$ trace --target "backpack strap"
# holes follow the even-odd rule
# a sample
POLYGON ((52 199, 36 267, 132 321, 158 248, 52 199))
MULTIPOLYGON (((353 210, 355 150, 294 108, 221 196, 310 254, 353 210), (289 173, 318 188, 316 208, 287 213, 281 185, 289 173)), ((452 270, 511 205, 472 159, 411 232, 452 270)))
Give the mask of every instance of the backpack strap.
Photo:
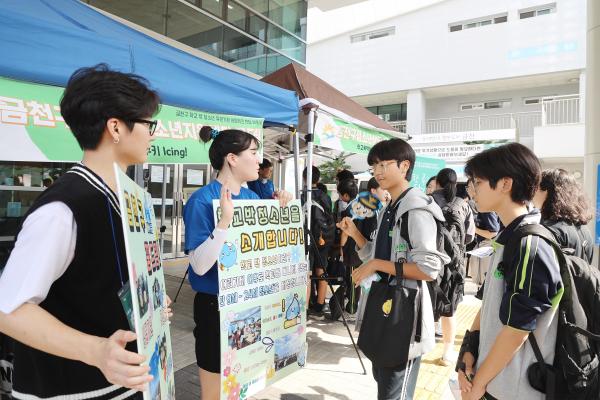
POLYGON ((532 348, 541 370, 543 370, 546 377, 546 392, 545 392, 547 400, 554 400, 555 398, 556 376, 554 371, 546 363, 539 348, 537 341, 533 332, 530 332, 528 336, 529 342, 531 344, 532 348))
POLYGON ((535 223, 537 224, 527 224, 517 227, 509 239, 504 249, 503 258, 503 264, 510 260, 509 255, 517 254, 521 244, 521 239, 530 235, 536 236, 540 237, 553 247, 560 266, 565 264, 565 256, 560 245, 556 241, 554 236, 545 226, 535 223))
MULTIPOLYGON (((408 227, 408 223, 409 211, 408 211, 401 215, 400 224, 400 235, 407 243, 409 251, 413 249, 412 245, 411 245, 408 227)), ((418 308, 417 319, 417 325, 415 333, 415 342, 421 342, 422 334, 422 304, 420 304, 418 308)), ((422 297, 422 290, 420 290, 420 294, 422 297)))
POLYGON ((400 234, 401 236, 407 243, 409 250, 412 250, 413 248, 410 241, 408 226, 409 211, 406 211, 405 213, 401 215, 400 222, 400 234))

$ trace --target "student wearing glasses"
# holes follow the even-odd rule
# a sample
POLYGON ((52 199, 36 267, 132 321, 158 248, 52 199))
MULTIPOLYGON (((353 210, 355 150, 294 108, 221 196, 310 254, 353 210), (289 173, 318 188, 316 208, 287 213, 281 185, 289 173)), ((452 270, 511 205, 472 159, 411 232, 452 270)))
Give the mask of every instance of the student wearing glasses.
POLYGON ((138 391, 146 390, 152 378, 144 356, 137 353, 135 342, 136 334, 130 331, 129 324, 118 294, 122 287, 129 284, 124 241, 113 164, 124 170, 131 165, 145 162, 155 124, 150 118, 158 111, 159 97, 142 77, 110 70, 103 64, 78 70, 71 76, 60 103, 61 113, 84 152, 83 159, 43 192, 26 214, 13 250, 0 281, 0 331, 16 339, 13 390, 13 398, 127 398, 142 395, 138 391))

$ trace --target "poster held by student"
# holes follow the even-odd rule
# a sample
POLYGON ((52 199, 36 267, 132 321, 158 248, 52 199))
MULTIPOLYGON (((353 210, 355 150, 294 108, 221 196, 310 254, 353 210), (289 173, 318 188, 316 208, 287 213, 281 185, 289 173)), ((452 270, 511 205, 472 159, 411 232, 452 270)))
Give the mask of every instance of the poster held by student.
POLYGON ((144 400, 165 399, 175 399, 173 357, 167 309, 167 297, 159 245, 158 233, 151 196, 134 182, 115 164, 120 209, 123 210, 122 227, 124 234, 129 275, 129 285, 124 286, 119 294, 131 326, 131 330, 137 332, 137 345, 139 353, 145 355, 150 369, 150 373, 154 378, 149 385, 149 390, 144 392, 144 400))
MULTIPOLYGON (((304 366, 306 358, 306 314, 305 310, 308 278, 308 267, 304 252, 304 237, 301 206, 299 200, 291 201, 285 208, 276 200, 255 201, 235 200, 233 221, 228 229, 227 238, 218 259, 219 302, 221 329, 221 399, 245 399, 284 377, 304 366)), ((215 224, 219 221, 220 211, 219 200, 213 200, 215 224)))

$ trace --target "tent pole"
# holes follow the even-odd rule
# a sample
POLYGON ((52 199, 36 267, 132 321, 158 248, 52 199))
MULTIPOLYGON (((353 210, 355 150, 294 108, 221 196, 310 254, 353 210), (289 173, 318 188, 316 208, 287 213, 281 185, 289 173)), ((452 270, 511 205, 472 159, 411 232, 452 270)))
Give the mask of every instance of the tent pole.
MULTIPOLYGON (((160 248, 161 254, 164 254, 164 233, 166 229, 166 224, 165 220, 166 216, 166 205, 167 185, 167 181, 169 177, 168 170, 167 171, 168 165, 164 164, 162 167, 162 172, 163 172, 162 176, 161 199, 161 225, 159 230, 160 232, 160 248)), ((174 203, 175 199, 173 199, 173 205, 174 203)))
POLYGON ((282 186, 283 181, 282 177, 283 173, 283 161, 281 155, 281 153, 278 153, 278 170, 277 179, 278 185, 277 189, 279 190, 283 190, 283 184, 282 186))
POLYGON ((299 158, 299 137, 298 133, 295 128, 292 131, 294 149, 293 153, 294 157, 295 175, 294 173, 295 183, 295 194, 297 199, 300 199, 300 181, 299 158))
MULTIPOLYGON (((313 150, 314 121, 315 115, 315 108, 311 108, 308 115, 308 132, 306 136, 307 149, 306 172, 307 170, 306 179, 306 203, 307 205, 306 210, 307 226, 310 227, 311 225, 311 215, 312 185, 312 172, 313 150)), ((310 243, 307 243, 307 248, 309 248, 310 243)), ((310 238, 307 240, 310 242, 310 238)))

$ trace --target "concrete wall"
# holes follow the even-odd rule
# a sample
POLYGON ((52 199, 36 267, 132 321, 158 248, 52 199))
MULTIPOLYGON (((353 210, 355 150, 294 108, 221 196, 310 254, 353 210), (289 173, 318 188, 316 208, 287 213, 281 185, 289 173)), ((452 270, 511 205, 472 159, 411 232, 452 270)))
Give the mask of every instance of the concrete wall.
POLYGON ((569 85, 564 85, 548 87, 542 87, 512 91, 474 94, 472 95, 427 99, 426 114, 427 119, 488 115, 537 111, 541 111, 541 105, 524 105, 523 99, 529 97, 576 94, 579 93, 579 85, 576 83, 569 85), (460 111, 460 105, 466 103, 483 102, 497 100, 511 100, 512 105, 508 108, 495 109, 460 111))
MULTIPOLYGON (((416 11, 401 15, 309 44, 307 51, 307 65, 309 70, 324 79, 349 96, 356 96, 514 77, 562 71, 579 70, 585 68, 585 32, 586 0, 556 0, 557 11, 552 14, 520 20, 518 10, 551 2, 546 0, 448 0, 416 11), (450 23, 496 14, 508 11, 508 22, 463 30, 459 32, 448 32, 450 23), (350 35, 390 27, 396 27, 396 35, 351 44, 350 35)), ((357 25, 355 20, 343 21, 351 27, 357 25)))

